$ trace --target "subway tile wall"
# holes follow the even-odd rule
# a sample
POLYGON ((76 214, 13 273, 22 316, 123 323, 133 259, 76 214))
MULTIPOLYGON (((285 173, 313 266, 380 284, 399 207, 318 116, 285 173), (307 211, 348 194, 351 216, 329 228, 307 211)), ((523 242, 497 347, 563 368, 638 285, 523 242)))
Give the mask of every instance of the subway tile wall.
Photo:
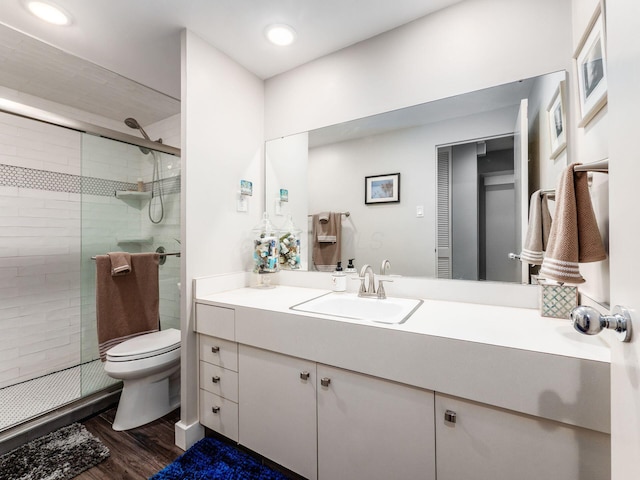
MULTIPOLYGON (((142 178, 149 190, 153 163, 135 147, 6 114, 0 114, 0 388, 88 361, 97 357, 95 326, 95 267, 90 259, 92 255, 116 250, 137 251, 153 251, 163 241, 168 251, 179 247, 175 239, 179 238, 179 190, 168 188, 165 197, 166 221, 157 226, 151 225, 147 218, 146 203, 128 203, 113 197, 114 190, 135 188, 137 179, 142 178), (144 236, 154 237, 152 244, 118 244, 119 239, 144 236)), ((161 315, 163 328, 179 325, 178 294, 179 260, 171 257, 161 269, 161 315)), ((163 176, 176 177, 162 182, 170 185, 179 179, 179 161, 169 156, 163 176)))

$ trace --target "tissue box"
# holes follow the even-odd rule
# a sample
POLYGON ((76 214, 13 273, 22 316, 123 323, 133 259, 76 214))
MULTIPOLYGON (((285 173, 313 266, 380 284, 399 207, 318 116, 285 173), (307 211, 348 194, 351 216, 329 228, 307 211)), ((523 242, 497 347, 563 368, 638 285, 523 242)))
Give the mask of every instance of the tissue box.
POLYGON ((550 284, 546 284, 540 283, 541 293, 541 315, 545 317, 562 318, 569 319, 571 310, 577 306, 578 302, 578 289, 574 286, 570 286, 550 284))

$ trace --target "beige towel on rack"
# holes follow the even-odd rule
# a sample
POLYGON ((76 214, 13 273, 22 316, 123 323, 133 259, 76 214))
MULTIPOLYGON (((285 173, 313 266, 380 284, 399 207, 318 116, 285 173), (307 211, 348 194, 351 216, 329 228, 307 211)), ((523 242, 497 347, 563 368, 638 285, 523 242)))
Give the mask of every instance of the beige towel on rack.
POLYGON ((539 189, 531 195, 528 228, 524 245, 520 256, 522 261, 528 263, 535 265, 542 264, 544 253, 547 247, 552 221, 548 206, 548 200, 546 195, 543 195, 539 189))
POLYGON ((111 270, 111 276, 125 275, 131 273, 131 255, 126 252, 111 252, 107 254, 110 258, 111 270))
POLYGON ((312 234, 313 244, 312 257, 313 263, 317 270, 322 271, 332 271, 336 269, 337 262, 341 260, 341 214, 334 212, 325 212, 313 215, 312 234))
POLYGON ((111 275, 112 267, 109 255, 96 255, 96 306, 97 328, 100 358, 104 361, 106 357, 106 352, 112 347, 130 338, 147 333, 158 331, 159 327, 159 282, 158 275, 159 255, 155 253, 131 254, 131 271, 128 275, 116 276, 111 275))
POLYGON ((560 282, 576 284, 585 282, 579 271, 579 263, 585 263, 599 261, 606 259, 606 253, 597 224, 591 201, 587 180, 587 172, 574 172, 574 167, 580 164, 571 164, 562 172, 556 192, 556 207, 545 258, 543 261, 540 276, 560 282))

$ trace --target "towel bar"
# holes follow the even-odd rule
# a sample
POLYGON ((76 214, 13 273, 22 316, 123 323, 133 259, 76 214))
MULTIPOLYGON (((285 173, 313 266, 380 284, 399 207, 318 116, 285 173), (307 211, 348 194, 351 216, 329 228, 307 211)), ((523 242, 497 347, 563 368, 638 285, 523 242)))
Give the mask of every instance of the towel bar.
POLYGON ((587 164, 577 165, 579 166, 574 167, 574 171, 585 172, 583 171, 591 172, 608 173, 609 162, 607 158, 603 160, 587 164))
MULTIPOLYGON (((181 256, 181 252, 171 252, 169 253, 161 253, 160 256, 176 256, 180 257, 181 256)), ((95 260, 97 256, 93 256, 92 255, 91 260, 95 260)))
MULTIPOLYGON (((340 212, 341 215, 345 215, 347 217, 351 216, 349 211, 344 211, 346 212, 340 212)), ((306 216, 310 217, 314 216, 310 214, 306 216)))

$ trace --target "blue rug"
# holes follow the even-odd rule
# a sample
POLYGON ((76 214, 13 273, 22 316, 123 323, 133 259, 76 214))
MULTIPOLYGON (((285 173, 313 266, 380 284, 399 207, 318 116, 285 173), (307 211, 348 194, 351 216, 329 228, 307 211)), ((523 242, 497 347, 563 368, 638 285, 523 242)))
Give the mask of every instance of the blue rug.
POLYGON ((153 476, 148 480, 287 480, 286 476, 263 465, 257 460, 248 454, 239 450, 233 446, 216 439, 208 437, 196 443, 172 463, 153 476))

